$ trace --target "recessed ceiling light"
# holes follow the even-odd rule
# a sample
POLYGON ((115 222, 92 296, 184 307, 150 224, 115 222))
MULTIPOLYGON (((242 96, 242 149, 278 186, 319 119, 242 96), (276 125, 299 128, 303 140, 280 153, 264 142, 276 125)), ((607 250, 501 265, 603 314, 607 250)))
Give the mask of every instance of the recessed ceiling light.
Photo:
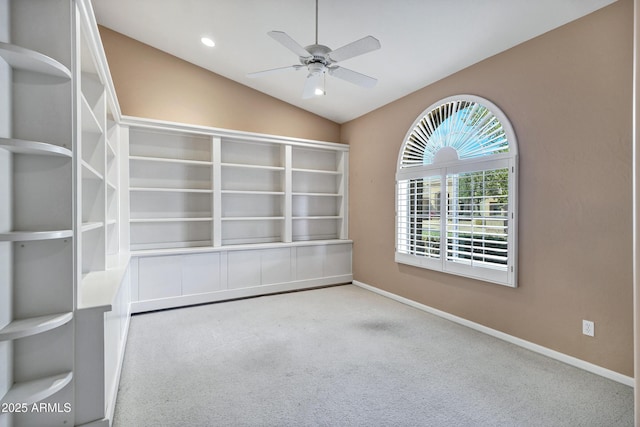
POLYGON ((207 37, 202 37, 201 40, 201 42, 205 45, 209 47, 214 47, 215 45, 215 43, 211 38, 207 37))

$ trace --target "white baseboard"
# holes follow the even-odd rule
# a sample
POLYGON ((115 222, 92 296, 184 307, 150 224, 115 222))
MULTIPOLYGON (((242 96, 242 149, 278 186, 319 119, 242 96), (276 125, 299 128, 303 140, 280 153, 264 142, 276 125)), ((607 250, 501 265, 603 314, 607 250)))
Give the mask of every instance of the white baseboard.
POLYGON ((585 361, 513 336, 468 320, 434 308, 361 282, 353 280, 352 284, 410 306, 470 328, 551 358, 631 387, 634 387, 635 382, 634 378, 619 373, 585 361))
POLYGON ((133 314, 157 310, 190 306, 191 305, 203 304, 240 298, 266 295, 276 293, 307 289, 338 284, 351 283, 352 279, 352 274, 343 275, 293 281, 288 282, 235 289, 228 289, 198 294, 191 294, 158 299, 138 301, 132 301, 131 306, 131 313, 133 314))

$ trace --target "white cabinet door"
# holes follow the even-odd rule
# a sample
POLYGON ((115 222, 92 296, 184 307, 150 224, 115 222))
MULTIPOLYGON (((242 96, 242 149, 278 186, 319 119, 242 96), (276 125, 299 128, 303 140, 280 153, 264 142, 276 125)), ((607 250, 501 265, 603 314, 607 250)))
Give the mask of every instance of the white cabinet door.
POLYGON ((217 291, 222 289, 220 277, 220 253, 205 253, 203 254, 195 254, 182 257, 182 295, 196 294, 217 291))
POLYGON ((179 296, 182 294, 182 279, 181 256, 163 256, 159 257, 140 258, 139 262, 139 299, 143 301, 164 298, 179 296))
POLYGON ((351 274, 351 245, 326 245, 326 256, 324 264, 324 276, 327 277, 351 274))
POLYGON ((301 280, 319 278, 323 277, 323 262, 325 254, 325 246, 309 246, 305 247, 296 247, 296 279, 301 280))
POLYGON ((233 251, 228 254, 228 289, 234 289, 243 288, 261 285, 261 251, 257 250, 251 250, 249 251, 233 251))
POLYGON ((261 257, 262 279, 262 285, 290 282, 292 280, 291 267, 291 248, 281 248, 279 249, 270 249, 262 251, 261 257))

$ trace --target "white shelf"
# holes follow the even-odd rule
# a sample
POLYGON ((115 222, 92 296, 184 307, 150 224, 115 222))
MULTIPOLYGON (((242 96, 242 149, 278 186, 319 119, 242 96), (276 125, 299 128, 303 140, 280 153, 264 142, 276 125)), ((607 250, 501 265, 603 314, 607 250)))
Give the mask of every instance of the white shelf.
POLYGON ((72 319, 73 315, 72 313, 64 313, 60 314, 55 314, 36 317, 13 321, 0 330, 0 341, 5 341, 17 339, 34 335, 54 329, 67 323, 72 319))
POLYGON ((282 216, 272 216, 270 217, 224 217, 220 219, 223 221, 254 221, 273 220, 282 220, 285 218, 282 216))
POLYGON ((340 219, 343 217, 339 216, 293 216, 292 219, 295 220, 333 220, 340 219))
POLYGON ((98 119, 89 104, 83 93, 82 98, 82 109, 81 113, 82 117, 82 131, 85 132, 97 134, 102 134, 103 130, 101 125, 98 119))
POLYGON ((232 168, 255 169, 281 171, 285 170, 285 167, 277 166, 258 165, 248 164, 226 163, 221 163, 221 167, 232 168))
POLYGON ((144 249, 136 249, 136 251, 131 253, 132 256, 149 256, 160 255, 183 254, 211 253, 224 252, 230 252, 261 249, 273 249, 306 246, 306 247, 315 246, 325 246, 347 244, 351 244, 354 242, 349 239, 335 239, 319 240, 306 241, 278 242, 260 243, 242 244, 230 245, 219 247, 213 247, 210 241, 208 245, 196 246, 187 246, 179 248, 153 249, 154 248, 144 249))
POLYGON ((0 403, 4 404, 8 403, 25 404, 29 405, 43 400, 53 395, 62 389, 71 382, 73 375, 72 371, 64 373, 26 382, 15 383, 11 389, 6 394, 0 403))
POLYGON ((57 61, 45 55, 38 52, 8 43, 0 42, 0 55, 12 68, 36 72, 48 75, 67 79, 71 79, 71 73, 69 69, 57 61))
POLYGON ((93 230, 98 229, 104 226, 104 222, 87 222, 82 224, 82 232, 87 232, 93 230))
POLYGON ((72 157, 72 152, 66 148, 57 145, 41 142, 32 141, 9 138, 0 138, 0 149, 4 149, 17 154, 26 154, 52 156, 72 157))
POLYGON ((111 143, 109 139, 106 139, 107 155, 108 162, 116 158, 117 156, 116 152, 111 143))
POLYGON ((73 237, 73 230, 51 230, 49 231, 16 231, 0 233, 0 241, 6 241, 15 242, 28 241, 49 240, 73 237))
POLYGON ((82 163, 83 170, 87 171, 89 174, 87 177, 83 176, 83 178, 89 179, 102 180, 104 179, 103 175, 100 173, 87 162, 83 160, 82 163))
POLYGON ((252 195, 282 195, 286 194, 285 192, 281 191, 275 191, 245 190, 221 190, 221 194, 252 195))
POLYGON ((175 251, 190 249, 199 250, 212 247, 212 240, 200 240, 198 241, 183 241, 177 242, 173 241, 169 242, 136 243, 131 243, 131 255, 133 256, 137 255, 141 252, 150 253, 150 251, 160 251, 157 253, 169 253, 175 251))
POLYGON ((328 170, 310 169, 292 168, 292 172, 301 173, 319 174, 334 175, 339 175, 342 173, 341 172, 333 170, 328 170))
POLYGON ((299 192, 295 192, 291 194, 294 196, 313 197, 339 197, 343 196, 341 194, 333 193, 311 193, 299 192))
POLYGON ((150 223, 173 222, 203 222, 212 221, 212 217, 186 217, 182 218, 147 218, 131 219, 130 222, 133 223, 150 223))
POLYGON ((123 279, 126 274, 130 258, 130 253, 122 253, 114 256, 113 263, 113 268, 107 270, 90 272, 82 277, 81 285, 78 291, 78 309, 83 309, 95 307, 104 307, 108 310, 111 310, 118 291, 123 279))
POLYGON ((209 189, 191 189, 183 188, 149 187, 130 187, 130 191, 135 192, 166 192, 189 193, 212 193, 213 191, 209 189))
POLYGON ((129 158, 130 160, 139 161, 151 162, 170 163, 181 164, 199 166, 210 166, 214 163, 205 161, 193 160, 176 159, 156 157, 136 156, 130 156, 129 158))

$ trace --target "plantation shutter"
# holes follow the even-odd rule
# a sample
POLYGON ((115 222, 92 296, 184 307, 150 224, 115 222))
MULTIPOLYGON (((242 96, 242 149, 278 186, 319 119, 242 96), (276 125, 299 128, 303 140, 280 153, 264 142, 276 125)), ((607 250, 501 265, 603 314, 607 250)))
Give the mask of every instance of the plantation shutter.
POLYGON ((396 262, 462 275, 514 287, 516 286, 517 178, 517 147, 513 130, 504 114, 490 102, 471 95, 450 97, 433 105, 418 117, 408 132, 399 154, 396 178, 396 262))
POLYGON ((398 244, 397 251, 404 254, 411 254, 419 256, 438 259, 441 255, 441 202, 442 180, 440 176, 432 176, 403 180, 398 183, 397 214, 397 240, 398 244))
POLYGON ((486 170, 448 175, 447 180, 447 186, 448 190, 446 224, 447 245, 446 258, 448 262, 506 270, 508 263, 508 192, 509 170, 505 168, 501 169, 486 170))

